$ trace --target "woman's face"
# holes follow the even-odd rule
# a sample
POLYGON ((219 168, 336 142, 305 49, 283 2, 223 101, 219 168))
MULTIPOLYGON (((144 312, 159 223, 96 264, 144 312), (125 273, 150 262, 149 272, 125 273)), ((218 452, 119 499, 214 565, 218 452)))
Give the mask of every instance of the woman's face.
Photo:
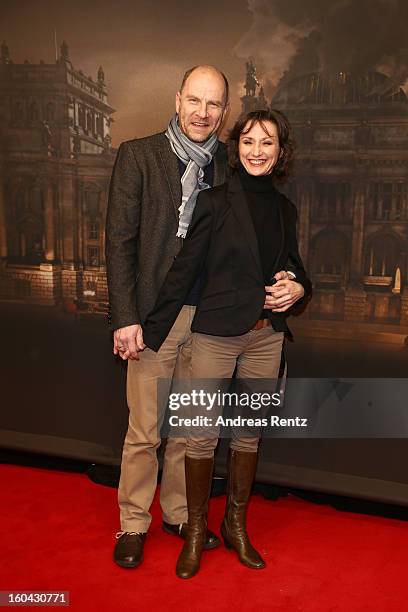
POLYGON ((263 125, 258 122, 254 123, 251 129, 247 132, 250 122, 247 123, 240 135, 239 142, 239 158, 241 163, 249 174, 257 176, 267 175, 271 173, 279 158, 280 148, 277 128, 276 124, 270 121, 264 121, 263 125))

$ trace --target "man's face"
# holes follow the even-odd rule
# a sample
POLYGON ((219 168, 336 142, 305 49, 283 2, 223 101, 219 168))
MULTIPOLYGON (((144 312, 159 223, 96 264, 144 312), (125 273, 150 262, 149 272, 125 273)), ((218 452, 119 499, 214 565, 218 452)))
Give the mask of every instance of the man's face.
POLYGON ((198 68, 187 79, 182 91, 176 94, 176 111, 178 115, 180 128, 189 139, 195 142, 204 142, 219 129, 224 119, 227 110, 225 86, 223 78, 216 71, 198 68))

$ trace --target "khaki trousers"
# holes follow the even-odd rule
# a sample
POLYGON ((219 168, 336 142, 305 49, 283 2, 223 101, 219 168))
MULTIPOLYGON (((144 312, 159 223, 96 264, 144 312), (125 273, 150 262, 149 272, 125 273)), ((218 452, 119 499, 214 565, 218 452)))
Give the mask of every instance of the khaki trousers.
MULTIPOLYGON (((236 378, 255 378, 278 379, 284 332, 275 332, 270 325, 262 329, 251 331, 239 336, 225 337, 194 333, 192 340, 191 367, 191 379, 214 379, 206 385, 206 391, 210 390, 211 384, 216 392, 219 380, 231 378, 236 367, 236 378)), ((198 459, 212 457, 218 442, 217 433, 212 432, 210 437, 206 438, 201 429, 199 435, 190 434, 186 441, 186 454, 190 457, 198 459)), ((242 452, 257 452, 259 440, 257 437, 237 437, 232 429, 230 448, 242 452)))
MULTIPOLYGON (((192 335, 190 329, 195 310, 195 306, 184 306, 164 343, 157 353, 148 348, 139 354, 140 360, 129 360, 127 375, 127 399, 129 410, 129 424, 123 447, 120 482, 118 493, 121 527, 123 531, 147 532, 151 522, 150 507, 156 490, 158 469, 157 450, 161 443, 159 432, 166 408, 167 400, 158 405, 157 382, 159 378, 167 380, 169 394, 173 377, 190 378, 191 339, 192 335)), ((165 452, 160 493, 160 500, 164 521, 174 524, 187 522, 187 512, 184 461, 187 441, 183 438, 168 438, 165 452)))

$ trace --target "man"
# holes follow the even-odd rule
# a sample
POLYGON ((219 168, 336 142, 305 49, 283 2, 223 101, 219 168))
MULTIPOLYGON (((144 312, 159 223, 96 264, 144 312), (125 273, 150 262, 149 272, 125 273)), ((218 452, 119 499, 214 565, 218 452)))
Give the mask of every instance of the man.
MULTIPOLYGON (((176 112, 166 132, 122 143, 119 149, 112 176, 106 227, 106 259, 110 306, 110 322, 114 332, 114 354, 128 361, 127 382, 127 397, 129 409, 129 425, 124 444, 118 496, 120 511, 121 526, 114 552, 114 559, 121 567, 137 567, 142 562, 144 542, 151 521, 150 508, 157 483, 158 466, 156 452, 160 444, 159 427, 166 405, 157 401, 157 382, 159 378, 168 380, 169 393, 172 376, 188 377, 191 337, 190 327, 200 291, 199 279, 158 354, 144 347, 142 325, 154 305, 162 283, 181 246, 191 219, 199 190, 224 182, 226 178, 226 147, 216 139, 228 109, 228 83, 226 77, 213 66, 195 66, 185 74, 179 91, 176 95, 176 112)), ((187 518, 184 464, 185 439, 169 437, 165 451, 160 496, 164 530, 184 538, 187 518)), ((218 538, 208 530, 205 547, 214 549, 219 543, 218 538)))

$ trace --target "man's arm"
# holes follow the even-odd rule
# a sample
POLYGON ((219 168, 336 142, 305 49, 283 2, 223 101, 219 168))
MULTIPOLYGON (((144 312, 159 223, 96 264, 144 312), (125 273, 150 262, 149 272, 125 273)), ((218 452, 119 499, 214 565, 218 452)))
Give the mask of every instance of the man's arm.
POLYGON ((296 228, 297 228, 297 210, 294 204, 291 203, 293 219, 289 229, 291 229, 289 237, 289 250, 288 259, 286 265, 286 270, 291 273, 296 277, 295 280, 303 286, 306 298, 310 296, 312 292, 312 284, 306 273, 302 260, 299 253, 296 228))
POLYGON ((130 144, 125 142, 120 145, 113 170, 110 186, 106 224, 106 245, 105 250, 110 309, 110 324, 114 331, 114 354, 119 353, 123 359, 135 353, 136 345, 142 343, 141 330, 136 298, 136 284, 138 273, 137 248, 137 240, 139 229, 142 192, 142 175, 130 144))

